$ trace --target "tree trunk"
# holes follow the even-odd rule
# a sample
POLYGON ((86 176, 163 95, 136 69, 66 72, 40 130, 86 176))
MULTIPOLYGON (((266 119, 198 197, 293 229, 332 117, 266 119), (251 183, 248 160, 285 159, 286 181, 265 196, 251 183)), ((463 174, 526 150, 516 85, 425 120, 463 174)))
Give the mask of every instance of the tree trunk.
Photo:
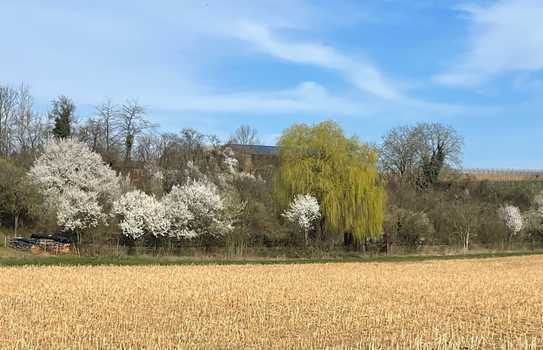
POLYGON ((324 241, 325 239, 325 218, 323 217, 321 217, 320 224, 320 235, 321 241, 324 241))
POLYGON ((344 246, 346 247, 348 247, 352 246, 353 242, 353 237, 352 233, 348 232, 344 232, 344 246))
POLYGON ((78 244, 78 254, 81 255, 81 251, 82 241, 81 234, 79 231, 76 235, 78 244))
POLYGON ((159 240, 157 236, 154 237, 155 244, 154 251, 154 255, 157 256, 158 254, 158 252, 159 240))
POLYGON ((387 232, 385 232, 383 236, 385 248, 385 255, 388 255, 389 251, 389 237, 387 232))
POLYGON ((14 217, 14 234, 17 235, 18 228, 19 224, 19 216, 17 213, 14 217))
POLYGON ((130 255, 134 255, 135 253, 135 243, 136 243, 134 239, 129 237, 127 237, 125 243, 126 241, 126 246, 128 247, 127 254, 130 255))
POLYGON ((513 250, 513 232, 510 232, 509 235, 509 249, 512 250, 513 250))

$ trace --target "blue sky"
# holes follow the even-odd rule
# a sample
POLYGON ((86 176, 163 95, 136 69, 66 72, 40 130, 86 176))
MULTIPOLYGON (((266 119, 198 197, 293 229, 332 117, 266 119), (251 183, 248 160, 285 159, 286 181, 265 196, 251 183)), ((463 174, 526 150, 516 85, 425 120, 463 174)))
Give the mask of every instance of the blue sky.
POLYGON ((378 143, 388 128, 423 121, 435 121, 454 126, 465 138, 464 167, 543 168, 543 0, 458 1, 436 0, 369 0, 365 1, 243 0, 218 1, 148 0, 89 1, 63 0, 0 0, 0 30, 5 34, 0 45, 0 82, 10 84, 27 83, 34 94, 37 107, 45 110, 51 99, 62 93, 76 101, 80 118, 91 116, 94 105, 108 97, 119 103, 129 99, 138 99, 148 110, 149 118, 161 124, 161 130, 176 131, 188 126, 225 138, 241 123, 255 126, 267 144, 273 144, 283 129, 296 122, 311 123, 329 119, 337 121, 348 134, 356 134, 364 141, 378 143))

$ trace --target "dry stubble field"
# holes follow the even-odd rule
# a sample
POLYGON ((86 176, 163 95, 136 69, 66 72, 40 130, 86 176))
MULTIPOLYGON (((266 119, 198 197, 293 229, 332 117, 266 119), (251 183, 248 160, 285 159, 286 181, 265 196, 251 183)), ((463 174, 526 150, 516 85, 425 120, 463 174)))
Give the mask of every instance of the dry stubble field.
POLYGON ((344 349, 485 349, 489 348, 530 349, 543 348, 543 256, 403 263, 360 263, 293 265, 130 267, 48 267, 0 268, 0 349, 306 349, 331 348, 344 349))

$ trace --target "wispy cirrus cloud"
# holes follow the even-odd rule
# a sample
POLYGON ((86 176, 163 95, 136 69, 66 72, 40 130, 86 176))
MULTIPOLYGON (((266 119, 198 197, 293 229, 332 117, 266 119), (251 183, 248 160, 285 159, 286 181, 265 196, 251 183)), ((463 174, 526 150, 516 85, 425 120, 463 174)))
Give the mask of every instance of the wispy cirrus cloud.
POLYGON ((499 0, 487 6, 465 6, 457 8, 466 15, 470 24, 469 48, 459 60, 459 62, 448 70, 434 77, 437 82, 448 85, 470 86, 479 84, 507 72, 523 72, 537 71, 543 69, 543 27, 540 22, 543 17, 543 1, 537 0, 499 0))
POLYGON ((308 115, 318 118, 350 118, 369 119, 379 116, 393 119, 400 115, 408 120, 424 117, 438 118, 474 114, 480 116, 488 116, 500 112, 499 108, 484 106, 429 102, 407 99, 392 104, 382 99, 376 99, 370 96, 354 96, 334 94, 324 86, 312 81, 305 81, 293 87, 280 90, 263 90, 232 93, 186 95, 177 97, 164 95, 153 100, 154 106, 184 114, 213 113, 219 115, 224 113, 257 116, 289 116, 286 118, 308 115))
POLYGON ((162 99, 155 100, 156 104, 168 109, 183 112, 246 113, 254 115, 278 115, 283 114, 292 115, 307 114, 335 116, 363 116, 376 112, 375 105, 370 103, 366 100, 348 98, 331 94, 324 86, 312 81, 305 81, 294 87, 280 90, 264 90, 233 93, 209 94, 188 95, 175 99, 166 96, 162 99))
POLYGON ((280 38, 265 27, 255 23, 243 22, 239 26, 240 30, 236 33, 238 37, 250 43, 259 50, 274 57, 287 61, 302 64, 309 64, 336 71, 346 80, 362 91, 366 92, 381 98, 393 100, 403 98, 402 93, 389 81, 384 76, 377 67, 368 61, 364 61, 361 59, 356 60, 339 52, 331 47, 315 43, 307 42, 299 42, 291 41, 280 38))
POLYGON ((303 0, 264 0, 257 2, 244 0, 200 2, 190 1, 160 0, 154 3, 142 0, 119 0, 113 3, 104 0, 82 3, 67 1, 28 0, 24 2, 9 0, 0 4, 0 28, 6 32, 18 27, 16 35, 8 36, 3 44, 8 55, 0 55, 0 74, 4 82, 15 83, 23 81, 29 84, 44 106, 57 94, 69 94, 77 103, 91 106, 107 96, 119 101, 134 97, 155 110, 174 110, 180 113, 207 114, 281 115, 288 116, 306 114, 318 116, 449 115, 469 111, 472 107, 446 103, 438 103, 404 91, 405 83, 388 77, 386 66, 381 67, 362 53, 371 54, 361 43, 355 47, 342 45, 322 34, 348 22, 363 27, 366 23, 363 15, 364 9, 358 2, 347 5, 317 4, 303 0), (266 74, 246 74, 250 87, 233 86, 226 71, 240 67, 254 59, 254 50, 273 59, 259 65, 259 71, 270 70, 269 61, 280 61, 297 77, 275 85, 268 85, 266 74), (209 78, 206 71, 224 61, 230 61, 209 78), (299 66, 313 66, 312 75, 306 75, 299 66), (341 86, 339 90, 331 88, 330 75, 341 86), (27 25, 19 28, 17 21, 24 16, 27 25), (302 33, 306 39, 298 40, 292 33, 302 33))

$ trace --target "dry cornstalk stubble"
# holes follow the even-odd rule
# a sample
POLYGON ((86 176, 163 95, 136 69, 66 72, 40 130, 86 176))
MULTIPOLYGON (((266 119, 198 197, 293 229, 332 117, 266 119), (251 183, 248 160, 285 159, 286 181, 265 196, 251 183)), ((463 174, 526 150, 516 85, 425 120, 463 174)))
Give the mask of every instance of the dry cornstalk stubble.
POLYGON ((460 260, 406 263, 359 263, 302 265, 97 267, 0 267, 0 349, 343 349, 535 349, 543 347, 543 256, 479 260, 460 260))

